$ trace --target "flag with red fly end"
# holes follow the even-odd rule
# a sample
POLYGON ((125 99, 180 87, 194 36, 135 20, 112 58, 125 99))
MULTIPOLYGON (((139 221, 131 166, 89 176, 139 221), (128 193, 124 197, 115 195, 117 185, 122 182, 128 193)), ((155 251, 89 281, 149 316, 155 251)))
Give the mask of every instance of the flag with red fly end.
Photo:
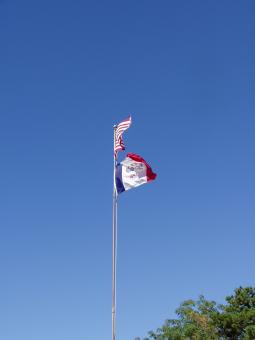
POLYGON ((157 174, 153 173, 153 172, 149 164, 140 156, 136 154, 132 153, 128 153, 126 158, 119 164, 117 165, 115 174, 116 186, 117 193, 119 194, 123 192, 149 182, 155 180, 157 174))

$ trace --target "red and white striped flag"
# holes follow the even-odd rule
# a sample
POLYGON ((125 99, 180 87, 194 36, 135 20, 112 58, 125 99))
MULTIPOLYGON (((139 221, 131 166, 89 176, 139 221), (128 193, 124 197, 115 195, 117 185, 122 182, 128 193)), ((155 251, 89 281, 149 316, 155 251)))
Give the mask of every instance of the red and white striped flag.
POLYGON ((123 132, 129 128, 131 124, 131 117, 130 115, 127 119, 121 122, 116 126, 115 133, 115 138, 114 149, 115 155, 116 155, 118 151, 125 150, 125 147, 122 136, 123 132))

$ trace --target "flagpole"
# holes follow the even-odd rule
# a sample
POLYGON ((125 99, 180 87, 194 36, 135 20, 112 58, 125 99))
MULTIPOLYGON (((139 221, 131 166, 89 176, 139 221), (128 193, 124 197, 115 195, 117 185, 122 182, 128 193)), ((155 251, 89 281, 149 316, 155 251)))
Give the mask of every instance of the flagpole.
POLYGON ((114 125, 114 140, 113 147, 114 145, 113 162, 114 162, 113 167, 114 165, 113 172, 113 204, 112 237, 112 340, 115 340, 116 330, 116 260, 117 252, 116 254, 117 246, 117 195, 115 183, 115 175, 117 160, 117 155, 115 152, 115 142, 116 138, 115 137, 117 125, 114 125))

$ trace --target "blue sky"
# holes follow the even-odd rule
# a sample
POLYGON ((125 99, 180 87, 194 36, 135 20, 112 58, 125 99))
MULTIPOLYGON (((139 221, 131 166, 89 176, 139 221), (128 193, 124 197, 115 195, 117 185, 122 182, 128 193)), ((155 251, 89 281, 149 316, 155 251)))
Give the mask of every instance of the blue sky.
POLYGON ((65 1, 0 0, 0 154, 1 160, 0 175, 0 302, 0 338, 6 340, 88 340, 109 339, 111 335, 111 226, 112 182, 112 126, 132 112, 133 125, 125 135, 127 151, 140 154, 151 164, 158 177, 153 183, 123 194, 119 203, 117 327, 117 339, 130 340, 160 326, 166 318, 171 317, 181 301, 203 294, 219 302, 238 285, 254 285, 255 189, 254 131, 255 121, 255 43, 255 1, 196 1, 65 1))

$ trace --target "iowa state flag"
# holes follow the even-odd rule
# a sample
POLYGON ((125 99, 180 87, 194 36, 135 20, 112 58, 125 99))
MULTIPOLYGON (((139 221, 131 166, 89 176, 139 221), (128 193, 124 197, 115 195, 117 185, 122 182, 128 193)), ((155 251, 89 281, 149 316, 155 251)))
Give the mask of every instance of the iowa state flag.
POLYGON ((157 175, 154 173, 149 165, 143 158, 138 155, 132 153, 128 153, 126 158, 119 164, 117 165, 115 175, 115 181, 117 193, 119 194, 125 191, 147 183, 155 179, 157 175))

